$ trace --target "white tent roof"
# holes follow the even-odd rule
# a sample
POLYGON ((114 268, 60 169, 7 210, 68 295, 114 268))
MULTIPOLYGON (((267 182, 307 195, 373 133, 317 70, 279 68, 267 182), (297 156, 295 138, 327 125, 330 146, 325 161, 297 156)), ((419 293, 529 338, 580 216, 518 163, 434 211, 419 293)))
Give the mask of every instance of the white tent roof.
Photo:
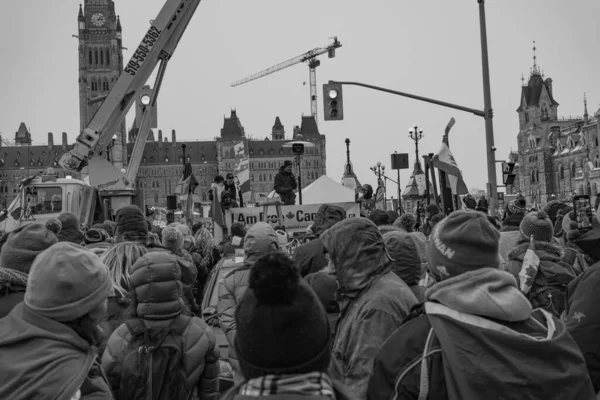
MULTIPOLYGON (((325 175, 323 175, 302 190, 303 204, 311 204, 334 203, 351 202, 355 202, 355 192, 336 181, 325 175)), ((296 204, 299 204, 299 196, 297 195, 296 200, 296 204)))

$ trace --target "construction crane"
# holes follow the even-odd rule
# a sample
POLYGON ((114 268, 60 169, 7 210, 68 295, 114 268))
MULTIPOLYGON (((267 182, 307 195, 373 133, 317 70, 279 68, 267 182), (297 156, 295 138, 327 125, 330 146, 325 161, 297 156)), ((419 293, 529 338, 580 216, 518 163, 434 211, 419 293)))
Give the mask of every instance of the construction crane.
POLYGON ((320 65, 320 61, 315 57, 327 53, 329 58, 334 58, 336 49, 342 46, 337 37, 333 37, 334 42, 328 46, 315 48, 301 55, 276 65, 232 83, 230 87, 235 87, 243 84, 263 77, 303 62, 307 62, 309 69, 310 87, 311 113, 317 123, 318 122, 317 113, 317 93, 316 72, 316 68, 320 65))

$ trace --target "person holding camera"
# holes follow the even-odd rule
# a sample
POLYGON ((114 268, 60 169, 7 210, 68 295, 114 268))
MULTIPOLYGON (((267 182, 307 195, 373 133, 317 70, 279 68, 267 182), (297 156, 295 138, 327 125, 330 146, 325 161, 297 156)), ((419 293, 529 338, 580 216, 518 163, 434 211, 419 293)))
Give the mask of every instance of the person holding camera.
POLYGON ((274 189, 276 193, 280 196, 282 202, 286 205, 294 205, 296 197, 295 191, 298 187, 296 178, 292 172, 293 162, 289 160, 286 160, 274 179, 274 189))

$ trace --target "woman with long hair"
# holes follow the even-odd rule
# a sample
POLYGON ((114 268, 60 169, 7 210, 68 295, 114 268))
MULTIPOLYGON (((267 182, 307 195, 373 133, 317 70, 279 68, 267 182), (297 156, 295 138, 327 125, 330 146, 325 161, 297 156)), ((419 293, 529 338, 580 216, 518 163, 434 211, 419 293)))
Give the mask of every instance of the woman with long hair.
POLYGON ((130 278, 131 267, 139 258, 148 252, 147 248, 139 244, 132 242, 123 242, 114 245, 110 248, 102 255, 101 259, 108 268, 112 284, 113 292, 108 299, 108 310, 106 319, 100 324, 106 341, 119 325, 129 318, 129 305, 131 301, 129 293, 131 285, 130 278))

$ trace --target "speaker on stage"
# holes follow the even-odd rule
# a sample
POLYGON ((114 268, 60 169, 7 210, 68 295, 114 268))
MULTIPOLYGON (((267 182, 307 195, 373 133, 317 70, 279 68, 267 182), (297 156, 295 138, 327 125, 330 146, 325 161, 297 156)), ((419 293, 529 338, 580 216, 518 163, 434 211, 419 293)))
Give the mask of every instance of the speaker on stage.
POLYGON ((167 196, 167 209, 169 210, 173 210, 177 209, 177 196, 173 195, 169 195, 171 196, 167 196))

